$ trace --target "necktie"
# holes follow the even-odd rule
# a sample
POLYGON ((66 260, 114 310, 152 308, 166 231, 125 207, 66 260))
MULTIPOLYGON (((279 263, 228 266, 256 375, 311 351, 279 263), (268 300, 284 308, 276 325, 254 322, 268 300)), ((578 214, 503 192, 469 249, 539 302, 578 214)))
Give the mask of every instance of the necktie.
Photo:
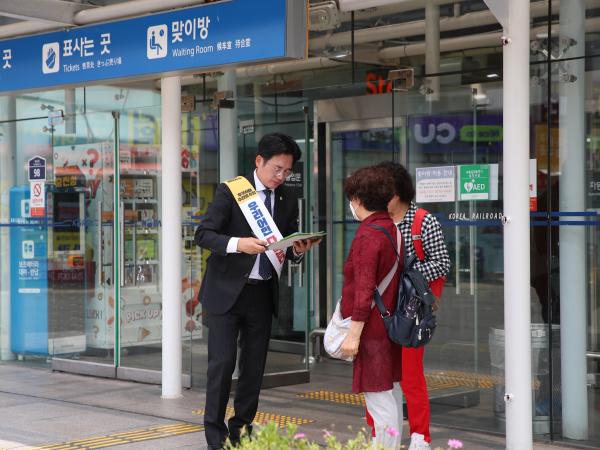
MULTIPOLYGON (((265 253, 261 253, 259 259, 259 274, 264 281, 271 278, 273 269, 268 257, 265 253)), ((266 207, 270 214, 272 214, 271 195, 272 190, 268 189, 264 189, 265 197, 264 203, 266 207)))

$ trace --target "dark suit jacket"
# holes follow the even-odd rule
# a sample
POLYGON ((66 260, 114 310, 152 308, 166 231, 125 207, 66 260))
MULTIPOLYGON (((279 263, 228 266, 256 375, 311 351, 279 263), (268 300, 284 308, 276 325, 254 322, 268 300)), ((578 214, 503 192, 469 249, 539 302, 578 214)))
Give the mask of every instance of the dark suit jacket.
MULTIPOLYGON (((214 314, 224 314, 233 306, 245 285, 258 255, 250 255, 242 253, 227 253, 226 248, 231 237, 252 237, 253 233, 227 185, 221 183, 217 188, 213 202, 209 206, 205 215, 195 233, 195 243, 201 247, 208 249, 211 253, 200 291, 199 298, 204 308, 214 314)), ((283 185, 275 189, 274 220, 281 234, 285 236, 298 231, 298 205, 297 198, 283 185)), ((273 290, 274 313, 277 317, 278 305, 278 283, 276 279, 272 284, 273 290)), ((286 255, 288 259, 296 260, 290 247, 286 255)), ((254 187, 254 176, 250 175, 246 177, 254 187)))

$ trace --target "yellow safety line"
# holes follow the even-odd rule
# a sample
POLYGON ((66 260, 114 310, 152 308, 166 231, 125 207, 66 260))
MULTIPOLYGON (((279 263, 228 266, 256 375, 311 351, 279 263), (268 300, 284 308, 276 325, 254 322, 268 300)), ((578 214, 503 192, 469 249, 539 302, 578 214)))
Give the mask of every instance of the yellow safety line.
MULTIPOLYGON (((464 387, 488 389, 492 389, 495 385, 505 383, 502 377, 457 371, 436 371, 426 373, 425 375, 429 391, 437 391, 447 389, 464 387)), ((298 397, 307 399, 327 401, 336 403, 347 404, 358 406, 364 406, 364 397, 360 394, 320 390, 301 393, 297 394, 298 397)))
MULTIPOLYGON (((271 422, 275 422, 279 427, 284 427, 286 424, 291 423, 300 425, 312 423, 314 422, 314 420, 305 418, 281 415, 273 413, 257 412, 254 419, 253 423, 263 425, 271 422)), ((226 409, 226 418, 233 416, 234 412, 233 408, 228 406, 226 409)), ((192 411, 193 414, 204 415, 204 409, 197 409, 192 411)))
POLYGON ((130 443, 130 442, 117 441, 115 442, 108 442, 100 444, 88 445, 80 446, 79 448, 91 449, 102 448, 110 447, 114 446, 123 445, 130 443))
POLYGON ((134 437, 138 437, 144 435, 154 435, 157 433, 154 431, 143 430, 143 431, 132 432, 126 433, 121 433, 115 436, 116 437, 124 439, 129 439, 134 437))
POLYGON ((189 424, 180 423, 169 425, 159 425, 137 430, 116 433, 108 435, 81 439, 81 440, 31 447, 27 450, 78 450, 103 448, 127 444, 137 442, 164 438, 199 432, 203 430, 204 426, 189 424))
POLYGON ((320 400, 344 404, 349 404, 353 405, 358 406, 364 405, 364 398, 362 394, 347 393, 330 391, 321 390, 317 391, 302 393, 296 395, 301 398, 305 398, 315 400, 320 400))

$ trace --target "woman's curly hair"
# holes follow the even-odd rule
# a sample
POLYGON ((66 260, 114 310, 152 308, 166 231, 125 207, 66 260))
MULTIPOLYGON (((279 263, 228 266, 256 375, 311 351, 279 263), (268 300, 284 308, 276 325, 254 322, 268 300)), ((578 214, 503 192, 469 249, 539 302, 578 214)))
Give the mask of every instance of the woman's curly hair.
POLYGON ((387 206, 389 202, 395 194, 394 181, 389 170, 382 169, 375 166, 368 166, 357 170, 346 179, 344 185, 344 192, 349 200, 356 199, 360 201, 364 208, 370 211, 387 211, 387 206))

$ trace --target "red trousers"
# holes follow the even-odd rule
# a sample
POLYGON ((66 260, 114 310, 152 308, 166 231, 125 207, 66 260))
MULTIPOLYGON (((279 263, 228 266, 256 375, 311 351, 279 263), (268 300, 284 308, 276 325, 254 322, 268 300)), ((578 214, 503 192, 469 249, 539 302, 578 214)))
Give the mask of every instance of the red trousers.
POLYGON ((423 363, 424 352, 425 346, 416 348, 403 347, 402 352, 402 376, 401 385, 407 404, 410 435, 415 432, 424 435, 426 441, 431 443, 431 438, 429 429, 430 419, 430 407, 423 363))
MULTIPOLYGON (((424 354, 424 346, 417 348, 402 347, 402 372, 401 387, 407 404, 410 435, 415 432, 424 435, 426 441, 431 443, 431 438, 429 429, 430 417, 430 409, 426 381, 424 374, 423 360, 424 354)), ((367 409, 366 416, 367 424, 372 427, 372 433, 375 437, 375 430, 373 420, 367 409)))

